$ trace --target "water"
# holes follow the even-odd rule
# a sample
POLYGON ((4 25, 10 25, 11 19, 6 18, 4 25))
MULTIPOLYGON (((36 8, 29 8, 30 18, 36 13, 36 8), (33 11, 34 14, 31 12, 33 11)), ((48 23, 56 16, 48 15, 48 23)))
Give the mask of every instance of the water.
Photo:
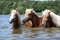
MULTIPOLYGON (((10 25, 8 21, 10 16, 8 15, 0 15, 0 40, 60 40, 60 28, 40 28, 42 29, 36 28, 29 28, 17 29, 12 30, 11 27, 11 23, 10 25)), ((21 21, 23 19, 23 15, 20 15, 21 21)))

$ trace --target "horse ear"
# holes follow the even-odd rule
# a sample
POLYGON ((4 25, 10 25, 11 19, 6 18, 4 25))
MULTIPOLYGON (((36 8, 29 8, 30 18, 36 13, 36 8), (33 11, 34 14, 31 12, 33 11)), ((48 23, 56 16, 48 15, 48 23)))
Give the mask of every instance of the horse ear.
POLYGON ((47 13, 50 15, 51 12, 47 13))

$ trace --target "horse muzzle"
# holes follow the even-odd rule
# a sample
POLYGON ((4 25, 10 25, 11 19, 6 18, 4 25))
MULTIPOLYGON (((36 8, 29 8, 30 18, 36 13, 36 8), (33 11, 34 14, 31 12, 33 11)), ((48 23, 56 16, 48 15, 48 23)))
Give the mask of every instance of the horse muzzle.
POLYGON ((29 18, 25 18, 27 19, 23 19, 22 22, 25 23, 31 19, 29 18))
POLYGON ((10 24, 14 22, 14 19, 8 21, 10 24))
POLYGON ((11 24, 13 22, 11 21, 7 21, 11 24))

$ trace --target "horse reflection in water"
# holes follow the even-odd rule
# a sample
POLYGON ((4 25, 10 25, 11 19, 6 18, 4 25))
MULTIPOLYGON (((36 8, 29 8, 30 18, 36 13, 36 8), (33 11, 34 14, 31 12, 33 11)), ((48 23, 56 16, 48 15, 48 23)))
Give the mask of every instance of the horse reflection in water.
POLYGON ((45 27, 60 27, 60 16, 56 15, 55 13, 50 10, 47 9, 43 11, 43 13, 42 18, 43 16, 42 21, 42 25, 48 24, 46 25, 49 25, 45 27), (47 24, 47 22, 48 22, 48 23, 47 24))
POLYGON ((12 24, 13 33, 18 33, 19 32, 20 34, 21 30, 22 22, 19 16, 19 14, 17 10, 11 10, 10 19, 9 18, 9 23, 12 24))
POLYGON ((42 24, 42 17, 37 16, 35 11, 32 9, 26 9, 25 14, 24 18, 25 17, 23 20, 23 23, 25 23, 29 21, 31 22, 31 26, 34 27, 42 27, 41 22, 42 24))

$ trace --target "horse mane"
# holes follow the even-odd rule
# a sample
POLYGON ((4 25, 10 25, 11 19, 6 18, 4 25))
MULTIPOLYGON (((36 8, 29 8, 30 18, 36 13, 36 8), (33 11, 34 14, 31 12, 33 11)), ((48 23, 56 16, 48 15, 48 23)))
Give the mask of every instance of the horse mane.
POLYGON ((32 27, 41 27, 42 19, 42 17, 39 17, 33 9, 26 9, 26 13, 29 17, 24 19, 23 22, 24 23, 28 22, 29 21, 33 22, 32 23, 32 27), (29 12, 29 13, 28 14, 28 12, 29 12))
POLYGON ((31 12, 31 14, 33 14, 38 17, 39 17, 36 12, 32 9, 31 12))
MULTIPOLYGON (((50 11, 49 13, 48 20, 47 19, 46 25, 49 27, 56 27, 56 25, 54 24, 50 15, 50 11), (48 26, 47 24, 48 22, 48 26)), ((46 27, 46 26, 45 25, 45 27, 46 27)))
POLYGON ((54 12, 51 12, 50 15, 52 19, 52 20, 57 27, 60 27, 60 22, 59 24, 60 20, 59 22, 60 19, 60 16, 55 14, 54 12))
POLYGON ((20 18, 20 14, 18 13, 17 12, 19 24, 20 24, 21 26, 22 22, 20 18))
POLYGON ((46 15, 47 15, 46 18, 49 17, 48 20, 50 26, 60 27, 60 16, 55 14, 55 13, 50 10, 45 10, 44 12, 43 10, 43 15, 41 16, 46 15), (50 13, 49 14, 49 12, 50 12, 50 13), (50 22, 51 22, 51 23, 50 24, 50 22), (52 24, 53 24, 53 25, 52 26, 52 24))
POLYGON ((56 18, 56 14, 50 10, 47 9, 43 11, 43 15, 42 16, 46 14, 48 14, 46 23, 45 27, 56 27, 56 26, 53 20, 53 17, 56 18))
POLYGON ((18 18, 18 21, 21 26, 22 22, 23 21, 21 21, 19 12, 16 10, 16 14, 18 18))
POLYGON ((60 16, 55 14, 54 12, 50 12, 51 17, 54 18, 60 18, 60 16))

